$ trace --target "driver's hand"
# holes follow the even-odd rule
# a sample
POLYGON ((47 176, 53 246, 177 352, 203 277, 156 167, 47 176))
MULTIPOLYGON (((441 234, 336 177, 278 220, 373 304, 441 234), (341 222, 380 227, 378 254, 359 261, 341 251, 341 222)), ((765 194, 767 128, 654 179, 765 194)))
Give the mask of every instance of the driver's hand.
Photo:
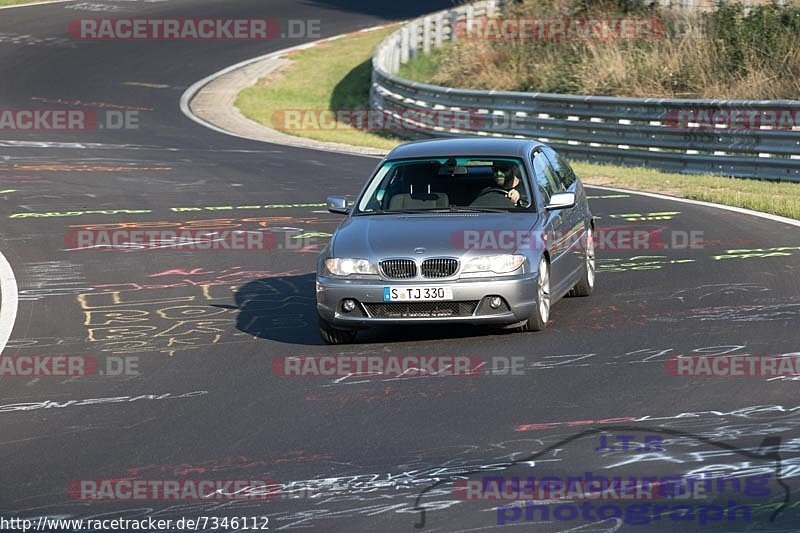
POLYGON ((512 200, 514 204, 518 203, 520 198, 520 194, 518 190, 512 189, 507 193, 507 197, 512 200))

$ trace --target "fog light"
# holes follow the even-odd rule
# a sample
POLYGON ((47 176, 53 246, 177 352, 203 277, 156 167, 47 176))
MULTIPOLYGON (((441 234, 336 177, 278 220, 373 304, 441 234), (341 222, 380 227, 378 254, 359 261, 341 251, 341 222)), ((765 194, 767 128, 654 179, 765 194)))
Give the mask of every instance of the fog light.
POLYGON ((356 305, 355 301, 351 299, 345 299, 342 304, 342 307, 345 312, 351 312, 355 309, 356 305))
POLYGON ((502 304, 502 300, 500 297, 494 296, 496 297, 491 297, 489 304, 492 309, 498 309, 502 304))

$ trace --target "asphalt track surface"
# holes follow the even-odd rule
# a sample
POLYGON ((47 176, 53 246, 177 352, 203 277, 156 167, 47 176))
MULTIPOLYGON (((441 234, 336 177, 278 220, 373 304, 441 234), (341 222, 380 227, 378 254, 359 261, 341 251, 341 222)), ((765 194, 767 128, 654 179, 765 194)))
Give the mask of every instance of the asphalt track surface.
POLYGON ((330 233, 341 219, 317 206, 330 193, 356 193, 376 159, 251 142, 208 131, 180 114, 180 94, 195 81, 238 61, 299 43, 289 39, 255 42, 75 42, 65 32, 66 21, 81 17, 265 17, 319 20, 325 37, 435 10, 442 2, 176 0, 153 2, 102 0, 113 12, 75 10, 76 2, 0 11, 0 107, 8 109, 141 109, 139 130, 70 132, 1 130, 0 148, 0 250, 13 267, 19 290, 19 311, 5 355, 83 355, 138 358, 139 376, 4 378, 0 383, 0 513, 4 517, 129 517, 267 516, 271 530, 342 531, 411 531, 420 520, 415 498, 428 505, 427 531, 467 531, 510 528, 538 531, 686 530, 690 531, 797 530, 800 526, 794 495, 772 523, 768 518, 786 494, 778 480, 797 490, 800 409, 797 380, 676 378, 666 373, 663 361, 671 355, 696 353, 783 354, 798 351, 800 320, 800 233, 796 227, 717 209, 591 189, 591 205, 600 226, 704 232, 704 249, 600 250, 597 292, 590 298, 568 298, 555 305, 546 332, 518 334, 459 327, 375 330, 348 347, 324 347, 316 331, 313 274, 317 249, 275 249, 268 252, 70 251, 64 239, 68 231, 103 224, 209 220, 212 228, 299 228, 308 233, 330 233), (701 526, 698 516, 634 526, 609 517, 529 523, 523 510, 516 522, 499 525, 493 502, 464 502, 453 496, 453 480, 457 475, 579 476, 590 470, 594 475, 769 474, 769 494, 728 494, 716 498, 754 504, 751 521, 725 519, 701 526), (524 375, 481 375, 468 378, 360 379, 286 378, 273 374, 270 362, 278 356, 346 354, 524 357, 524 375), (70 480, 275 479, 284 492, 272 501, 80 501, 67 495, 70 480), (592 427, 636 436, 663 435, 664 451, 597 451, 598 435, 569 438, 592 427), (779 458, 756 453, 766 438, 780 438, 779 458))

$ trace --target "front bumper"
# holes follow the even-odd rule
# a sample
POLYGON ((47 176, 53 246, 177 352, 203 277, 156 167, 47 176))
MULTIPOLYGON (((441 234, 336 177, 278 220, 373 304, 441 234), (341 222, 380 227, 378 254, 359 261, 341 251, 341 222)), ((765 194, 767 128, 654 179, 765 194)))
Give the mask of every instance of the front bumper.
POLYGON ((452 323, 510 325, 526 320, 536 304, 536 272, 517 276, 503 276, 442 281, 396 281, 335 278, 318 276, 316 285, 317 307, 320 316, 334 325, 345 327, 366 327, 382 324, 413 324, 452 323), (451 287, 453 295, 453 301, 402 303, 389 303, 384 301, 384 289, 388 286, 398 287, 407 286, 424 286, 451 287), (349 313, 344 310, 341 303, 346 299, 354 299, 357 303, 356 308, 349 313), (503 303, 498 309, 492 309, 489 305, 489 297, 499 296, 503 303))

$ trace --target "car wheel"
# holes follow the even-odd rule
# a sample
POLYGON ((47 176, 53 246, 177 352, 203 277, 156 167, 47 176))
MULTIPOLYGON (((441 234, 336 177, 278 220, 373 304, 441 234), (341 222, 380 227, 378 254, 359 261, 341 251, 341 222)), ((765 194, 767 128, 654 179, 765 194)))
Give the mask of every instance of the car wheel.
POLYGON ((549 263, 543 255, 539 264, 539 274, 536 281, 537 287, 537 302, 525 325, 521 327, 521 331, 541 331, 546 327, 549 317, 551 301, 549 263))
POLYGON ((573 288, 571 292, 573 296, 585 297, 591 295, 593 291, 595 283, 596 270, 595 247, 594 243, 593 230, 590 228, 587 234, 585 250, 586 250, 584 271, 580 280, 573 288))
POLYGON ((324 342, 329 345, 349 344, 354 342, 358 331, 352 330, 335 328, 327 321, 321 317, 318 317, 320 334, 324 342))

